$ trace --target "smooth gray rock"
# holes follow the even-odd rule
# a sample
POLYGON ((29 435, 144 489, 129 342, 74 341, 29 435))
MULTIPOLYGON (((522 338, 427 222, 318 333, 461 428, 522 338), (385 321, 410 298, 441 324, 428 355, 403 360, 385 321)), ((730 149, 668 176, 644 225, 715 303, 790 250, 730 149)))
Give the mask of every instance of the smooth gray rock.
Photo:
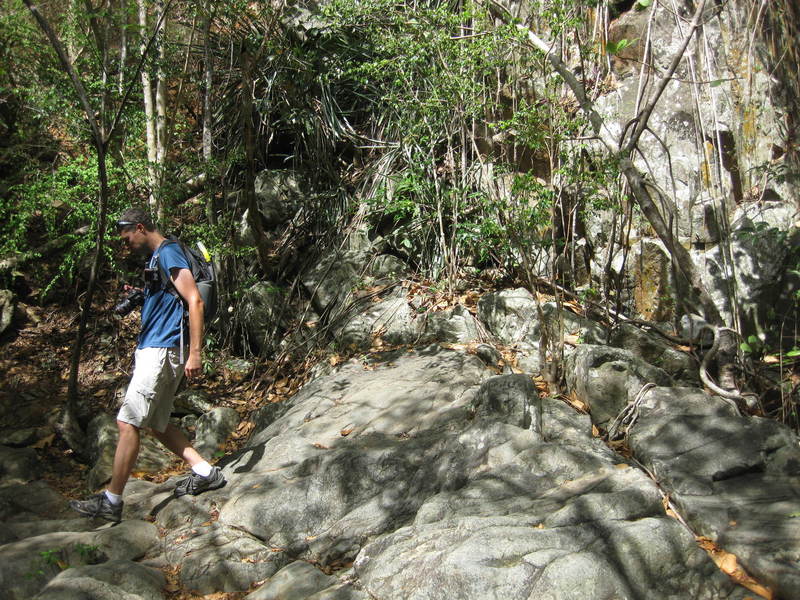
POLYGON ((446 311, 432 312, 425 314, 423 327, 420 338, 422 342, 427 343, 439 342, 464 343, 479 340, 481 336, 478 323, 471 313, 463 306, 458 305, 446 311))
POLYGON ((526 339, 534 329, 536 318, 536 302, 532 295, 527 289, 518 288, 513 290, 504 290, 487 294, 481 297, 478 303, 478 317, 497 338, 503 342, 511 344, 526 339))
POLYGON ((380 538, 366 546, 355 561, 355 568, 361 584, 370 595, 378 598, 417 600, 537 598, 584 600, 603 598, 703 598, 708 599, 744 597, 697 547, 693 537, 675 521, 664 517, 596 524, 592 527, 578 526, 539 528, 535 521, 520 515, 505 517, 476 517, 403 528, 380 538))
POLYGON ((12 292, 8 290, 0 290, 0 336, 10 326, 13 319, 15 307, 14 296, 12 292))
POLYGON ((612 331, 609 343, 613 346, 629 350, 632 354, 648 363, 661 369, 673 378, 674 382, 680 382, 685 385, 700 385, 697 360, 687 353, 675 349, 664 339, 655 334, 650 334, 631 324, 622 323, 612 331))
POLYGON ((214 404, 210 399, 207 392, 201 389, 195 388, 188 388, 176 394, 174 405, 176 411, 183 411, 188 413, 192 413, 196 415, 201 415, 214 409, 214 404))
POLYGON ((163 599, 162 590, 166 582, 163 574, 159 571, 128 560, 114 560, 102 564, 74 567, 63 571, 50 581, 40 593, 36 595, 34 600, 159 600, 163 599))
POLYGON ((364 274, 369 258, 369 253, 372 245, 365 232, 358 231, 348 237, 346 246, 340 250, 326 254, 302 276, 301 281, 311 298, 312 305, 317 314, 321 315, 329 311, 334 314, 345 305, 350 297, 353 290, 362 283, 364 274))
POLYGON ((29 521, 43 519, 54 519, 74 517, 74 513, 68 507, 68 500, 49 486, 43 481, 32 481, 28 483, 14 483, 0 486, 0 520, 4 521, 14 519, 22 521, 29 521))
POLYGON ((479 344, 475 350, 475 354, 488 366, 497 367, 502 358, 502 356, 498 350, 493 346, 489 344, 479 344))
POLYGON ((139 558, 158 542, 157 529, 153 524, 140 521, 124 521, 116 526, 106 525, 92 531, 78 532, 55 532, 28 538, 0 546, 0 598, 11 600, 26 600, 34 596, 67 565, 72 566, 103 562, 116 559, 131 560, 139 558))
POLYGON ((76 518, 62 519, 46 519, 31 521, 22 521, 12 520, 4 523, 3 527, 13 534, 16 540, 52 533, 63 532, 81 532, 94 530, 98 524, 92 520, 81 517, 76 518))
POLYGON ((193 446, 202 456, 213 457, 221 448, 230 434, 234 431, 239 424, 240 420, 238 412, 232 408, 226 407, 217 407, 198 418, 195 424, 195 438, 193 446))
POLYGON ((796 517, 800 512, 800 448, 796 434, 776 422, 754 417, 740 417, 734 408, 718 398, 688 388, 655 388, 645 396, 629 438, 634 455, 653 472, 695 530, 717 542, 724 549, 737 555, 745 569, 762 583, 771 586, 780 598, 800 597, 800 524, 796 517))
MULTIPOLYGON (((545 325, 549 327, 551 339, 558 339, 561 331, 564 335, 577 336, 580 344, 601 344, 606 342, 606 333, 603 327, 590 319, 576 314, 570 310, 563 308, 559 310, 556 302, 546 302, 541 305, 545 325)), ((540 330, 542 323, 536 322, 533 327, 527 341, 538 345, 541 334, 540 330)))
POLYGON ((377 279, 384 279, 393 280, 405 275, 409 272, 409 268, 407 264, 400 259, 392 255, 382 254, 375 257, 370 264, 370 271, 372 276, 377 279))
POLYGON ((357 588, 351 583, 345 582, 326 589, 309 596, 307 600, 371 600, 371 597, 365 592, 357 588))
POLYGON ((497 419, 524 429, 529 429, 541 433, 542 429, 542 413, 541 400, 530 376, 521 374, 495 376, 485 381, 481 386, 469 410, 478 418, 485 419, 497 419))
POLYGON ((365 305, 362 310, 353 316, 342 315, 335 333, 336 347, 365 350, 371 347, 375 338, 379 337, 385 342, 391 345, 411 344, 419 339, 420 335, 421 320, 416 319, 416 314, 404 297, 383 300, 365 305))
POLYGON ((338 584, 339 580, 335 577, 327 575, 309 563, 302 561, 295 561, 274 574, 267 582, 245 597, 246 600, 304 600, 317 592, 338 584))
POLYGON ((4 485, 15 483, 25 483, 38 478, 39 461, 35 450, 31 448, 13 448, 5 446, 0 446, 0 477, 4 485))
POLYGON ((245 325, 249 344, 260 353, 267 353, 276 347, 285 328, 285 321, 288 315, 284 314, 285 307, 281 289, 270 281, 260 281, 246 289, 239 303, 240 315, 240 321, 245 325))
POLYGON ((175 529, 168 532, 165 559, 171 564, 181 564, 180 580, 183 588, 201 594, 242 591, 249 589, 253 583, 269 578, 291 560, 282 551, 268 546, 244 532, 227 527, 217 522, 208 521, 175 529))
POLYGON ((296 172, 289 170, 263 170, 257 174, 254 183, 254 191, 259 212, 266 228, 274 228, 284 224, 296 211, 302 199, 302 195, 296 172))
POLYGON ((593 423, 602 426, 607 426, 629 402, 633 400, 645 384, 671 385, 672 379, 664 371, 645 362, 626 350, 590 344, 581 344, 565 361, 566 377, 568 390, 575 392, 579 398, 589 406, 593 423))

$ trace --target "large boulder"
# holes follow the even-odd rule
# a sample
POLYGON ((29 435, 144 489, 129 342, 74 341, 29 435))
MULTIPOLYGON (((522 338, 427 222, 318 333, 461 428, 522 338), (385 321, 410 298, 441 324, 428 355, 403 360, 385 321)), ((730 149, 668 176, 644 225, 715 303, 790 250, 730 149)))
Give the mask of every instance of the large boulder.
POLYGON ((710 538, 725 550, 736 555, 745 569, 762 583, 770 586, 779 598, 800 598, 800 525, 796 517, 800 512, 800 440, 788 428, 773 421, 756 417, 741 417, 734 407, 720 399, 691 388, 656 388, 649 391, 642 400, 629 439, 634 454, 657 478, 695 531, 710 538))
POLYGON ((10 325, 13 319, 15 307, 14 296, 12 292, 8 290, 0 290, 0 335, 2 335, 10 325))
POLYGON ((216 522, 206 521, 202 523, 194 523, 173 529, 167 533, 167 548, 165 558, 169 564, 180 565, 180 579, 182 588, 198 594, 210 594, 216 592, 233 592, 247 590, 256 582, 269 578, 291 560, 278 548, 271 547, 243 531, 228 527, 216 522))
POLYGON ((288 315, 284 314, 285 307, 283 295, 279 287, 267 281, 261 281, 246 289, 240 302, 240 321, 244 324, 250 345, 256 350, 263 353, 273 350, 279 342, 288 315))
POLYGON ((478 317, 487 327, 491 333, 504 343, 515 343, 527 339, 533 332, 537 319, 536 302, 529 290, 522 288, 510 290, 504 290, 483 295, 478 303, 478 317))
POLYGON ((195 437, 193 446, 203 456, 211 457, 220 451, 229 435, 239 426, 240 418, 236 410, 228 407, 217 407, 198 418, 195 424, 195 437))
POLYGON ((365 232, 358 231, 347 237, 347 242, 341 249, 326 254, 302 275, 301 281, 311 299, 312 305, 319 316, 328 313, 334 314, 346 305, 355 289, 363 284, 372 245, 365 232))
POLYGON ((390 345, 410 344, 419 339, 421 320, 416 320, 416 314, 404 297, 394 297, 374 302, 368 302, 356 315, 343 314, 339 317, 334 332, 335 343, 337 348, 366 350, 371 347, 374 340, 378 338, 390 345))
POLYGON ((651 383, 658 385, 672 385, 672 378, 662 370, 647 363, 626 350, 598 345, 582 344, 566 360, 566 377, 568 389, 589 407, 593 423, 599 426, 607 427, 627 404, 635 399, 645 385, 651 383))
POLYGON ((306 600, 309 596, 339 583, 337 578, 326 574, 309 563, 302 561, 295 561, 274 574, 268 581, 246 597, 246 600, 306 600))
POLYGON ((429 312, 425 314, 420 339, 422 343, 448 342, 453 343, 466 343, 480 340, 482 336, 480 324, 470 312, 461 304, 446 310, 429 312))
POLYGON ((791 263, 800 235, 795 225, 798 215, 796 208, 785 203, 770 202, 741 208, 736 214, 728 247, 721 244, 705 251, 693 251, 692 256, 705 285, 727 322, 734 323, 734 314, 738 314, 745 336, 756 335, 763 338, 776 320, 785 324, 785 316, 794 317, 795 300, 793 293, 800 288, 800 278, 789 269, 796 266, 791 263))
POLYGON ((132 560, 140 558, 158 542, 157 528, 152 524, 140 521, 124 521, 115 527, 105 526, 93 531, 75 532, 54 532, 27 538, 0 546, 0 597, 4 600, 27 600, 33 597, 52 579, 67 567, 106 562, 110 560, 132 560))
POLYGON ((655 333, 649 333, 630 323, 621 323, 612 330, 609 341, 610 345, 630 351, 633 355, 656 367, 660 368, 678 382, 691 385, 700 385, 697 359, 686 352, 677 349, 664 338, 655 333))
POLYGON ((35 596, 35 600, 163 600, 162 589, 166 582, 163 574, 158 570, 144 566, 133 561, 120 559, 106 562, 102 564, 72 567, 60 573, 48 583, 40 593, 35 596))

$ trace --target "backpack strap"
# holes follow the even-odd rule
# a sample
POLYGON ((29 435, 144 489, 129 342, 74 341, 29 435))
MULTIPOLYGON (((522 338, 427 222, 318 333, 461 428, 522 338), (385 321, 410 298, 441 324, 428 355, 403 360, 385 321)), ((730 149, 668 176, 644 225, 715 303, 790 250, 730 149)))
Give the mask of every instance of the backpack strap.
POLYGON ((154 254, 156 265, 159 271, 161 282, 161 290, 172 295, 180 301, 184 309, 181 313, 179 359, 181 363, 184 363, 185 330, 186 326, 185 322, 188 310, 185 302, 183 298, 177 290, 172 281, 170 275, 162 266, 159 259, 159 253, 164 246, 174 243, 181 246, 179 241, 173 236, 169 236, 159 247, 154 254))

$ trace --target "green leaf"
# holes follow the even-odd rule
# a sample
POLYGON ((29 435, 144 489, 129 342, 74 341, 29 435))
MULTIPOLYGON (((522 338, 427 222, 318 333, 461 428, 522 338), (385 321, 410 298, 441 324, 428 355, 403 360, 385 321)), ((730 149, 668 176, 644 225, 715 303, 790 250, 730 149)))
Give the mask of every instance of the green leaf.
POLYGON ((751 353, 754 351, 753 350, 750 345, 749 345, 745 342, 740 343, 740 348, 743 352, 747 353, 751 353))
POLYGON ((642 10, 651 6, 652 2, 652 0, 639 0, 636 4, 637 11, 638 10, 642 10))
POLYGON ((759 340, 757 336, 753 335, 749 335, 751 336, 748 336, 747 341, 749 344, 754 345, 754 346, 759 344, 759 340))
POLYGON ((723 82, 725 80, 719 79, 711 82, 710 83, 710 87, 716 87, 720 86, 723 82))
POLYGON ((794 349, 789 351, 785 353, 786 358, 787 357, 795 357, 800 356, 800 349, 794 349))
POLYGON ((606 53, 613 55, 617 54, 626 48, 631 46, 636 43, 638 39, 629 40, 624 38, 616 42, 612 42, 610 41, 606 43, 606 53))

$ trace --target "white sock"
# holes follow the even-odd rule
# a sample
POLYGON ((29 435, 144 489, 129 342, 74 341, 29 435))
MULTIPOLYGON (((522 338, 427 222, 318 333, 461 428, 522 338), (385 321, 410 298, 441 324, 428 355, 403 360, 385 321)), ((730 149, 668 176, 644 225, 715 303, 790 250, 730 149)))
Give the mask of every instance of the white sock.
POLYGON ((121 503, 122 501, 122 496, 118 494, 111 493, 110 491, 106 490, 105 489, 105 494, 107 498, 112 505, 117 505, 121 503))
POLYGON ((192 466, 192 471, 198 475, 204 477, 208 477, 212 471, 212 466, 206 461, 204 461, 192 466))

